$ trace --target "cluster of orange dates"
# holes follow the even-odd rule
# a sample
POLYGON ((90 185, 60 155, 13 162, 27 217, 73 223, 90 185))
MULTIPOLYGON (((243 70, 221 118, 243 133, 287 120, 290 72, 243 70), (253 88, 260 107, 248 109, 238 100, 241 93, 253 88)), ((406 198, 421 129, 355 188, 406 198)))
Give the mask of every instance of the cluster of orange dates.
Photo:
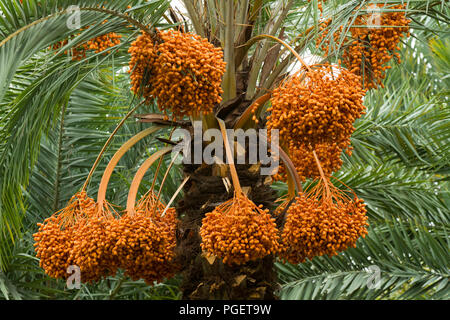
MULTIPOLYGON (((103 55, 109 53, 108 49, 120 44, 121 40, 121 35, 114 32, 109 33, 95 37, 85 42, 83 42, 75 46, 70 49, 70 53, 73 61, 79 61, 85 58, 88 51, 92 50, 96 53, 103 52, 103 55)), ((58 42, 51 47, 53 50, 57 50, 63 47, 69 43, 68 39, 58 42)), ((64 53, 65 54, 69 53, 66 50, 64 53)))
POLYGON ((74 265, 80 268, 82 282, 89 283, 95 282, 107 276, 115 275, 119 268, 125 270, 125 274, 134 280, 142 278, 149 284, 173 276, 177 269, 173 260, 176 241, 175 235, 176 221, 175 210, 170 208, 162 215, 165 206, 150 192, 139 202, 135 212, 127 212, 121 217, 106 203, 102 205, 98 204, 83 191, 73 196, 66 207, 49 218, 39 225, 39 230, 34 234, 35 248, 41 266, 50 277, 65 279, 69 276, 67 267, 74 265))
POLYGON ((128 212, 122 216, 119 222, 113 230, 114 236, 117 240, 113 248, 113 255, 119 258, 119 264, 126 272, 124 273, 134 280, 144 279, 148 285, 155 281, 160 282, 165 278, 171 278, 179 268, 174 261, 176 241, 176 227, 177 223, 176 212, 174 208, 168 208, 164 215, 165 205, 157 199, 156 195, 150 191, 139 202, 134 211, 128 212))
MULTIPOLYGON (((283 260, 295 264, 301 263, 308 259, 324 255, 332 256, 351 247, 355 247, 358 239, 366 235, 368 226, 365 205, 363 201, 355 196, 354 199, 332 185, 328 178, 324 177, 317 181, 316 186, 307 193, 301 193, 287 210, 284 223, 281 228, 277 228, 274 218, 270 215, 268 210, 256 205, 243 195, 238 195, 218 206, 211 212, 207 213, 202 222, 200 233, 202 239, 201 248, 206 252, 207 256, 215 256, 221 258, 224 263, 231 265, 241 265, 249 261, 261 259, 269 255, 278 256, 283 260)), ((285 207, 286 202, 281 207, 285 207)))
POLYGON ((208 40, 192 33, 185 33, 174 30, 158 32, 154 39, 148 34, 144 32, 132 44, 129 50, 131 56, 130 67, 132 90, 135 94, 142 95, 148 102, 156 98, 159 109, 165 113, 170 111, 174 118, 181 118, 185 116, 205 114, 211 112, 216 104, 221 102, 222 91, 221 87, 222 77, 225 71, 225 66, 222 49, 214 47, 208 40))
POLYGON ((279 237, 274 218, 269 214, 269 210, 264 210, 260 207, 256 205, 244 195, 237 193, 234 198, 229 200, 218 206, 211 212, 207 213, 202 222, 202 226, 200 232, 202 239, 201 248, 206 251, 209 255, 214 255, 222 259, 224 263, 231 264, 242 264, 252 260, 256 260, 271 254, 276 254, 279 250, 279 237))
MULTIPOLYGON (((364 113, 363 99, 365 92, 361 86, 360 78, 356 75, 341 67, 329 65, 318 65, 289 78, 273 91, 267 124, 269 132, 274 129, 279 130, 279 136, 282 147, 288 151, 301 179, 318 177, 319 173, 312 151, 315 150, 325 173, 329 174, 339 169, 342 164, 340 157, 342 150, 350 151, 350 137, 355 129, 353 125, 354 121, 364 113)), ((277 178, 286 179, 286 172, 283 166, 277 178)))
POLYGON ((299 195, 287 211, 287 217, 281 235, 282 243, 279 257, 294 264, 302 263, 307 259, 311 259, 317 256, 325 255, 332 256, 350 247, 355 247, 357 240, 367 234, 367 216, 364 202, 355 196, 353 200, 344 193, 333 186, 329 180, 320 178, 314 188, 306 194, 299 195))
MULTIPOLYGON (((392 67, 386 64, 394 57, 400 63, 400 57, 398 45, 402 37, 409 36, 409 24, 411 20, 407 18, 405 12, 406 4, 396 5, 387 5, 382 3, 369 5, 364 9, 370 12, 358 16, 349 28, 350 33, 344 40, 345 45, 342 57, 344 65, 352 72, 361 77, 365 88, 369 89, 376 88, 379 86, 383 87, 382 81, 386 76, 385 71, 392 67), (393 11, 383 11, 384 8, 393 11)), ((317 47, 323 41, 321 47, 328 55, 331 51, 331 39, 323 40, 327 37, 329 32, 327 27, 331 24, 332 20, 331 19, 322 23, 320 27, 322 34, 317 40, 317 47)), ((332 34, 334 44, 340 43, 344 26, 341 26, 337 31, 332 34)))

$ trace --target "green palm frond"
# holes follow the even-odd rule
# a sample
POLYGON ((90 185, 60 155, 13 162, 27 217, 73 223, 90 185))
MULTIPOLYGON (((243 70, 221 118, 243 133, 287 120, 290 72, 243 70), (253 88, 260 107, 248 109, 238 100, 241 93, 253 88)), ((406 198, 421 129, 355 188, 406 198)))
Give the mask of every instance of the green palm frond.
MULTIPOLYGON (((445 107, 445 101, 437 97, 423 103, 417 95, 411 94, 409 84, 395 89, 395 93, 387 90, 383 96, 371 97, 374 102, 363 119, 357 123, 356 131, 351 141, 355 148, 354 157, 350 157, 349 161, 358 162, 360 158, 364 156, 365 149, 370 149, 373 153, 386 160, 393 159, 403 162, 406 166, 419 168, 436 173, 449 171, 447 159, 450 155, 450 126, 448 122, 442 120, 450 117, 450 110, 445 107)), ((417 88, 423 90, 423 84, 417 88)))

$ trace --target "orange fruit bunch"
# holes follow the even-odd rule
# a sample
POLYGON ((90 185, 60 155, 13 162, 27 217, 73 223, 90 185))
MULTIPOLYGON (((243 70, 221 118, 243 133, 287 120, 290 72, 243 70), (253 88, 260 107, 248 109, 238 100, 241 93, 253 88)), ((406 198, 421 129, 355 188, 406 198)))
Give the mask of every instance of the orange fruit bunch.
POLYGON ((165 113, 171 112, 174 118, 181 118, 187 115, 204 114, 211 112, 216 104, 220 103, 222 91, 221 87, 222 77, 225 71, 225 65, 222 49, 214 47, 208 40, 195 34, 172 30, 157 32, 156 41, 144 33, 135 40, 129 49, 131 56, 130 65, 131 90, 136 94, 142 95, 148 102, 156 98, 159 109, 165 113))
POLYGON ((177 271, 177 267, 173 261, 176 242, 176 216, 174 208, 169 208, 164 216, 161 215, 165 207, 163 203, 159 201, 157 206, 154 195, 146 196, 138 205, 135 212, 127 213, 119 219, 115 211, 109 203, 98 204, 83 191, 78 193, 73 196, 66 207, 45 220, 43 224, 39 224, 39 231, 33 235, 35 242, 34 246, 41 266, 50 277, 66 279, 69 275, 66 270, 71 264, 80 268, 82 282, 87 283, 96 282, 108 276, 115 275, 119 268, 124 269, 126 275, 135 280, 142 278, 149 284, 171 276, 177 271))
POLYGON ((96 282, 107 276, 112 276, 116 274, 118 267, 118 261, 112 254, 112 250, 115 240, 111 231, 118 222, 117 215, 107 202, 104 205, 96 204, 96 207, 90 213, 88 218, 79 221, 72 235, 73 247, 69 258, 76 265, 80 267, 82 281, 88 283, 96 282))
MULTIPOLYGON (((278 129, 281 144, 289 154, 302 180, 318 176, 318 171, 312 151, 316 150, 320 158, 324 172, 328 174, 339 169, 342 164, 340 157, 343 150, 350 152, 350 137, 355 129, 353 125, 354 121, 364 113, 363 99, 365 92, 361 86, 360 78, 356 75, 343 68, 329 65, 312 66, 310 70, 291 77, 274 90, 271 100, 271 107, 267 110, 272 113, 267 117, 267 127, 269 132, 274 129, 278 129)), ((274 179, 286 179, 285 167, 281 167, 279 173, 274 179)))
POLYGON ((94 50, 95 53, 99 53, 105 50, 107 54, 111 52, 106 50, 119 44, 120 44, 121 40, 121 36, 116 33, 112 32, 96 37, 92 39, 87 42, 87 49, 90 50, 94 50))
MULTIPOLYGON (((70 49, 70 53, 72 58, 72 61, 79 61, 85 58, 86 57, 87 47, 86 43, 82 43, 80 44, 75 46, 70 49)), ((68 44, 69 41, 66 39, 67 40, 63 40, 56 43, 51 46, 51 49, 55 51, 63 47, 68 44)), ((64 50, 64 54, 68 53, 67 49, 65 52, 64 50)))
MULTIPOLYGON (((409 24, 411 20, 406 18, 406 4, 391 6, 383 4, 377 4, 378 8, 383 9, 384 8, 397 11, 386 11, 384 12, 376 10, 372 7, 367 7, 371 12, 357 17, 350 29, 350 36, 346 41, 351 43, 344 48, 342 56, 343 60, 343 64, 347 66, 350 71, 361 76, 365 87, 369 89, 376 88, 379 86, 383 87, 382 81, 386 76, 385 71, 391 68, 388 63, 394 56, 399 64, 400 62, 400 57, 398 45, 402 37, 409 36, 409 24), (367 25, 369 27, 359 27, 367 25)), ((331 19, 326 22, 322 23, 320 29, 325 31, 317 41, 317 46, 327 36, 328 32, 325 28, 331 23, 331 19)), ((339 43, 343 28, 342 25, 340 29, 333 34, 334 42, 339 43)), ((330 41, 325 41, 321 48, 328 54, 330 50, 330 41)))
POLYGON ((152 100, 151 91, 151 81, 155 72, 154 67, 156 66, 157 50, 150 35, 143 31, 142 33, 131 45, 128 51, 131 55, 129 64, 130 70, 129 69, 131 84, 131 91, 138 95, 142 96, 148 101, 152 100))
POLYGON ((279 249, 279 245, 278 241, 279 237, 274 218, 272 218, 267 209, 263 211, 262 206, 256 205, 244 195, 235 195, 234 198, 229 200, 218 206, 211 212, 207 213, 202 222, 200 233, 202 240, 201 247, 209 256, 213 255, 223 259, 223 262, 230 265, 235 264, 240 265, 252 260, 260 259, 268 255, 277 253, 279 249))
POLYGON ((365 108, 363 104, 364 91, 361 87, 359 77, 353 74, 344 68, 340 68, 336 71, 331 65, 324 65, 315 67, 301 75, 292 76, 273 91, 271 102, 272 106, 267 110, 271 112, 268 118, 268 129, 279 129, 280 140, 285 140, 289 145, 294 146, 300 142, 314 146, 319 143, 328 142, 334 142, 339 143, 343 140, 347 140, 355 130, 353 122, 362 115, 365 108))
MULTIPOLYGON (((339 170, 343 163, 341 156, 342 151, 344 150, 349 154, 351 154, 350 140, 346 140, 346 144, 328 143, 324 143, 316 144, 315 150, 322 165, 323 170, 326 175, 328 175, 339 170)), ((305 181, 307 178, 318 177, 319 175, 319 170, 315 164, 315 160, 312 151, 303 144, 300 144, 289 148, 289 154, 301 181, 305 181)), ((286 168, 281 163, 278 172, 273 178, 276 180, 286 181, 287 177, 286 168)))
POLYGON ((75 264, 71 258, 71 253, 73 249, 73 238, 78 227, 77 221, 85 219, 91 210, 95 210, 95 201, 87 196, 85 191, 76 194, 71 198, 67 206, 50 217, 45 219, 43 223, 38 223, 39 229, 33 236, 35 242, 34 245, 37 256, 40 260, 40 265, 50 277, 64 279, 68 277, 67 268, 71 265, 75 264))
POLYGON ((307 259, 311 259, 316 256, 327 255, 331 257, 348 248, 356 246, 356 241, 367 234, 367 219, 364 201, 356 197, 352 199, 335 187, 328 179, 318 179, 316 186, 309 193, 299 195, 288 209, 286 220, 281 235, 281 248, 279 256, 284 260, 294 264, 302 263, 307 259))
POLYGON ((119 264, 122 269, 126 270, 125 274, 134 280, 142 278, 147 284, 151 285, 154 281, 161 282, 165 278, 170 278, 177 272, 178 268, 174 261, 176 241, 176 226, 177 222, 176 213, 174 208, 169 208, 163 217, 163 213, 165 206, 160 200, 156 201, 155 195, 150 191, 140 202, 137 206, 134 212, 128 212, 123 216, 113 230, 114 238, 117 240, 113 246, 113 254, 118 260, 119 264))
MULTIPOLYGON (((73 61, 79 61, 85 58, 86 54, 89 50, 93 50, 96 54, 105 51, 103 55, 111 52, 106 50, 120 44, 122 36, 114 32, 110 32, 93 38, 85 42, 83 42, 71 48, 70 51, 73 61)), ((58 42, 51 46, 51 50, 57 50, 62 47, 68 44, 69 41, 67 39, 58 42)), ((81 30, 85 30, 89 28, 89 26, 81 29, 81 30)), ((106 23, 107 21, 106 19, 102 24, 106 23)), ((63 53, 67 55, 67 50, 63 53)))

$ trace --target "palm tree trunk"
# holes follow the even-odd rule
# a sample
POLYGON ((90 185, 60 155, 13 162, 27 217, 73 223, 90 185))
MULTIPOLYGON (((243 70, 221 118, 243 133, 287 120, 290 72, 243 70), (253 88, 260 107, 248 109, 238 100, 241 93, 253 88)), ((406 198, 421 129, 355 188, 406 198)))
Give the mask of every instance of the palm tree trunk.
MULTIPOLYGON (((181 264, 183 277, 181 288, 183 295, 183 299, 221 300, 232 299, 236 300, 263 299, 276 299, 275 292, 277 288, 277 277, 274 268, 274 257, 270 256, 260 260, 252 261, 240 266, 231 266, 223 264, 219 258, 206 259, 202 252, 200 246, 201 239, 199 233, 202 220, 206 213, 212 211, 217 205, 233 196, 233 191, 227 192, 221 177, 213 175, 213 167, 204 165, 185 165, 184 172, 190 176, 190 180, 184 187, 184 197, 177 205, 177 210, 180 221, 177 238, 178 243, 177 250, 177 260, 181 264)), ((250 165, 238 165, 237 169, 241 184, 244 188, 250 187, 248 195, 257 205, 261 204, 267 208, 272 208, 277 195, 269 185, 264 183, 266 176, 260 176, 259 171, 250 170, 250 165)))

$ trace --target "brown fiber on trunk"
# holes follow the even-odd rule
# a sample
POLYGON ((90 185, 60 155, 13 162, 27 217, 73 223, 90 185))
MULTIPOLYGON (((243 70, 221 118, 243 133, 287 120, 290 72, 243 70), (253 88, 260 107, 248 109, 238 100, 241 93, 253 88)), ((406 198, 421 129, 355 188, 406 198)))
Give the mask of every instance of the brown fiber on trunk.
MULTIPOLYGON (((180 220, 178 228, 177 241, 177 259, 182 267, 182 279, 181 289, 183 294, 182 299, 200 299, 204 300, 225 299, 276 299, 275 292, 278 286, 276 272, 274 268, 274 258, 270 256, 257 261, 252 261, 243 265, 231 266, 223 264, 219 258, 206 258, 202 253, 200 246, 201 239, 199 233, 202 220, 206 213, 211 211, 220 203, 233 197, 233 188, 227 192, 221 177, 213 175, 213 167, 205 165, 185 165, 184 170, 185 174, 190 176, 190 181, 184 186, 184 198, 177 203, 177 212, 180 220)), ((258 205, 262 204, 266 208, 273 208, 273 202, 276 198, 276 193, 268 184, 264 184, 265 176, 261 176, 258 170, 251 170, 251 165, 236 165, 242 188, 250 187, 248 197, 258 205)))

